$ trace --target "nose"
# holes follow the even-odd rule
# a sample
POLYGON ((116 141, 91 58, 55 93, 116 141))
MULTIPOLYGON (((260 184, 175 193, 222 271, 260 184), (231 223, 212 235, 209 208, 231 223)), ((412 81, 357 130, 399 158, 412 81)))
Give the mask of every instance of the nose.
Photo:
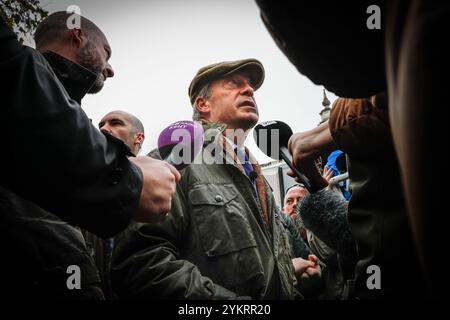
POLYGON ((114 71, 112 67, 109 63, 107 63, 105 69, 105 78, 112 77, 114 76, 114 71))
POLYGON ((252 86, 247 82, 243 87, 241 91, 241 94, 251 97, 253 97, 254 93, 254 90, 252 86))
POLYGON ((100 126, 100 131, 103 132, 105 132, 109 134, 112 134, 111 127, 110 129, 109 125, 105 124, 101 127, 100 126))

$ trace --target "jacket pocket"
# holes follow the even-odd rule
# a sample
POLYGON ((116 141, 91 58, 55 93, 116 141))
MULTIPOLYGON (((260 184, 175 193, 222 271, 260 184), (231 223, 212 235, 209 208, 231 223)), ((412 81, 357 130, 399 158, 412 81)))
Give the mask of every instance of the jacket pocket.
POLYGON ((193 208, 193 217, 198 230, 205 254, 209 257, 213 257, 239 251, 246 248, 256 247, 256 242, 251 230, 249 222, 246 216, 242 213, 245 209, 236 201, 237 195, 236 191, 232 184, 218 185, 214 184, 195 185, 188 195, 193 208))

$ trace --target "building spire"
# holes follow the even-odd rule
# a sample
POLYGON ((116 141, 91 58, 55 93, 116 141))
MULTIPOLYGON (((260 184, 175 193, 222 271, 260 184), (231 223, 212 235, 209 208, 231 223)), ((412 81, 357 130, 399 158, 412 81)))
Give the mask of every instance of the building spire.
POLYGON ((328 98, 327 98, 325 89, 323 89, 323 99, 322 104, 324 107, 328 107, 331 104, 328 98))
POLYGON ((325 89, 323 89, 323 99, 322 103, 323 109, 321 110, 319 114, 321 118, 321 123, 320 121, 319 125, 324 122, 328 120, 331 112, 331 108, 329 107, 331 104, 328 98, 327 98, 325 89))

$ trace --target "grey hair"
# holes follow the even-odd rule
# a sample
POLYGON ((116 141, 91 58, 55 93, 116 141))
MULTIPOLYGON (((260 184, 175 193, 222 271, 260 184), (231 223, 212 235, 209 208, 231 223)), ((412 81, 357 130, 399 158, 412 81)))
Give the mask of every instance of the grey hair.
POLYGON ((211 97, 212 91, 211 83, 208 83, 202 87, 197 96, 195 99, 193 106, 192 104, 193 110, 193 115, 192 117, 194 121, 197 121, 201 119, 201 116, 198 110, 197 102, 196 101, 198 97, 201 97, 205 99, 209 99, 211 97))

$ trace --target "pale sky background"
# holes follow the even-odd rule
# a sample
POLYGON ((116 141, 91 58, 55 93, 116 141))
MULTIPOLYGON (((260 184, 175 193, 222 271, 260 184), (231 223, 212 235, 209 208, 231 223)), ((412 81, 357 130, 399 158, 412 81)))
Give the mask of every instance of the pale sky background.
MULTIPOLYGON (((319 113, 322 109, 322 87, 314 85, 311 81, 299 73, 278 48, 263 24, 256 3, 252 0, 230 0, 226 1, 212 0, 145 0, 112 1, 40 0, 43 7, 50 12, 65 10, 71 5, 79 6, 83 15, 97 24, 107 37, 112 49, 111 63, 116 75, 107 80, 101 93, 86 96, 81 106, 96 125, 105 114, 113 110, 124 110, 137 116, 144 124, 146 138, 140 155, 145 154, 155 147, 160 131, 175 121, 192 119, 192 111, 187 92, 190 82, 200 68, 211 63, 248 58, 257 58, 265 67, 266 77, 262 86, 255 94, 260 114, 260 122, 270 120, 281 120, 290 125, 294 132, 309 130, 320 122, 319 113)), ((246 144, 261 163, 271 161, 255 145, 253 137, 249 136, 246 144)), ((332 103, 337 97, 330 92, 326 93, 332 103)))

